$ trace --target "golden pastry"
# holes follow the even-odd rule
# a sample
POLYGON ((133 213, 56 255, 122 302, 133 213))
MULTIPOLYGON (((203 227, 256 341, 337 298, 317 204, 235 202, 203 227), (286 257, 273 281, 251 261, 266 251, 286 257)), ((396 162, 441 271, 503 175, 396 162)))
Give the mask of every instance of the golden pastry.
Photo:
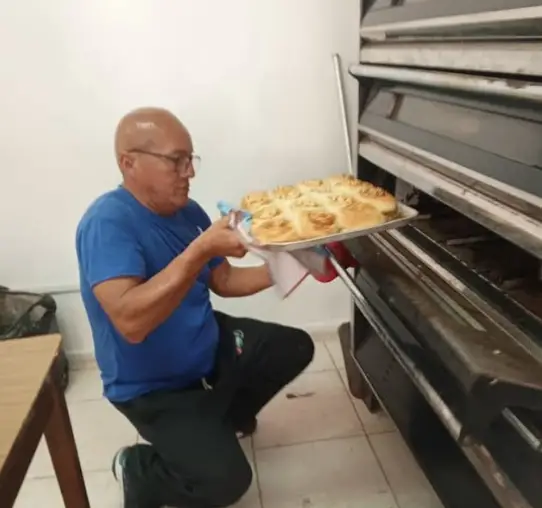
POLYGON ((253 220, 259 220, 263 221, 275 218, 283 214, 283 211, 278 207, 273 204, 269 204, 258 209, 253 212, 252 215, 253 220))
POLYGON ((301 196, 303 194, 297 186, 282 186, 277 188, 271 192, 271 197, 275 199, 286 200, 295 199, 301 196))
POLYGON ((372 185, 367 185, 355 190, 353 194, 356 198, 362 202, 373 206, 378 209, 381 213, 388 214, 395 212, 397 208, 397 203, 395 197, 383 189, 372 185))
POLYGON ((356 198, 351 195, 346 194, 342 194, 336 193, 338 194, 329 194, 326 198, 330 206, 334 207, 338 207, 340 208, 351 205, 356 203, 356 198))
POLYGON ((252 236, 258 240, 262 244, 280 243, 293 242, 301 239, 300 237, 291 221, 279 216, 268 220, 254 220, 251 229, 252 236))
POLYGON ((241 204, 241 208, 249 212, 253 212, 264 206, 271 204, 271 198, 268 192, 261 192, 259 191, 248 194, 242 199, 241 204))
POLYGON ((322 203, 318 201, 307 195, 303 195, 296 199, 288 201, 288 203, 292 209, 296 210, 299 209, 322 209, 323 207, 322 203))
POLYGON ((361 188, 365 186, 372 186, 367 182, 363 182, 354 177, 350 176, 341 176, 330 179, 330 184, 335 191, 337 187, 351 188, 352 189, 361 188))
POLYGON ((328 182, 326 180, 322 179, 315 179, 311 180, 307 180, 303 181, 298 185, 313 189, 324 187, 328 186, 328 182))
POLYGON ((307 192, 320 194, 321 193, 325 193, 330 192, 331 188, 328 180, 318 179, 313 180, 308 180, 304 181, 299 184, 299 188, 307 192))
POLYGON ((385 216, 373 206, 359 202, 356 202, 344 207, 337 211, 337 220, 343 230, 353 230, 371 227, 384 223, 386 220, 385 216))
POLYGON ((361 181, 351 175, 343 174, 338 175, 328 177, 327 181, 328 185, 333 186, 342 184, 348 186, 358 186, 361 181))
POLYGON ((326 211, 315 210, 317 211, 302 211, 298 213, 296 219, 299 235, 306 239, 311 239, 329 235, 340 232, 340 228, 337 222, 336 214, 326 211))

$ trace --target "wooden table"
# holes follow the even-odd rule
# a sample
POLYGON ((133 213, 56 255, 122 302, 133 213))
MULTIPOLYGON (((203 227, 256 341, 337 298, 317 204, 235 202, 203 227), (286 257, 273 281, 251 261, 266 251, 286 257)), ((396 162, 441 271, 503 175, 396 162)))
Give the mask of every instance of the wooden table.
POLYGON ((0 508, 9 508, 13 506, 41 437, 45 436, 65 505, 69 508, 90 508, 63 390, 60 387, 60 370, 57 366, 57 360, 61 339, 60 335, 49 335, 32 338, 0 341, 0 508))

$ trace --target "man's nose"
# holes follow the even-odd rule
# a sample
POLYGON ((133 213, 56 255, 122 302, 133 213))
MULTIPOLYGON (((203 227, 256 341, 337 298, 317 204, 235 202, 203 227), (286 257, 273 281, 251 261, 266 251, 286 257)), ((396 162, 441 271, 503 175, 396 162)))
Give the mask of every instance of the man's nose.
POLYGON ((195 175, 195 171, 194 166, 192 162, 190 162, 185 171, 185 177, 190 179, 194 177, 195 175))

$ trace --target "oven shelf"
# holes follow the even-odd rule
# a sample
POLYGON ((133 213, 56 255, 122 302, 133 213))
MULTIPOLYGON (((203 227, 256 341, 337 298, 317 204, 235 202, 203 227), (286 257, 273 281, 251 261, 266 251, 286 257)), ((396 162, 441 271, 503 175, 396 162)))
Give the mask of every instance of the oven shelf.
POLYGON ((363 250, 362 271, 384 297, 385 304, 394 314, 394 319, 399 319, 415 335, 417 343, 404 344, 414 356, 421 350, 428 350, 437 356, 444 367, 451 372, 466 396, 464 407, 458 410, 463 424, 462 435, 482 436, 487 428, 509 406, 542 409, 542 366, 506 333, 430 272, 421 268, 421 263, 410 255, 387 233, 380 235, 375 235, 365 242, 356 242, 353 252, 358 255, 363 250))

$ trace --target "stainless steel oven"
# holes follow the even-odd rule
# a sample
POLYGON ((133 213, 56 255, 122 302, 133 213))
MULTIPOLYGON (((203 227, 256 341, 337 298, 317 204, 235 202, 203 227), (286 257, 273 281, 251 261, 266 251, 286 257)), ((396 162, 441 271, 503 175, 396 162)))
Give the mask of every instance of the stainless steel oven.
POLYGON ((421 212, 418 220, 409 226, 346 243, 361 267, 353 275, 335 266, 351 293, 354 305, 350 325, 341 330, 350 384, 372 411, 382 408, 389 413, 446 507, 470 508, 502 507, 542 507, 542 0, 378 0, 362 5, 360 62, 350 68, 350 74, 359 81, 360 96, 357 176, 384 187, 421 212))

